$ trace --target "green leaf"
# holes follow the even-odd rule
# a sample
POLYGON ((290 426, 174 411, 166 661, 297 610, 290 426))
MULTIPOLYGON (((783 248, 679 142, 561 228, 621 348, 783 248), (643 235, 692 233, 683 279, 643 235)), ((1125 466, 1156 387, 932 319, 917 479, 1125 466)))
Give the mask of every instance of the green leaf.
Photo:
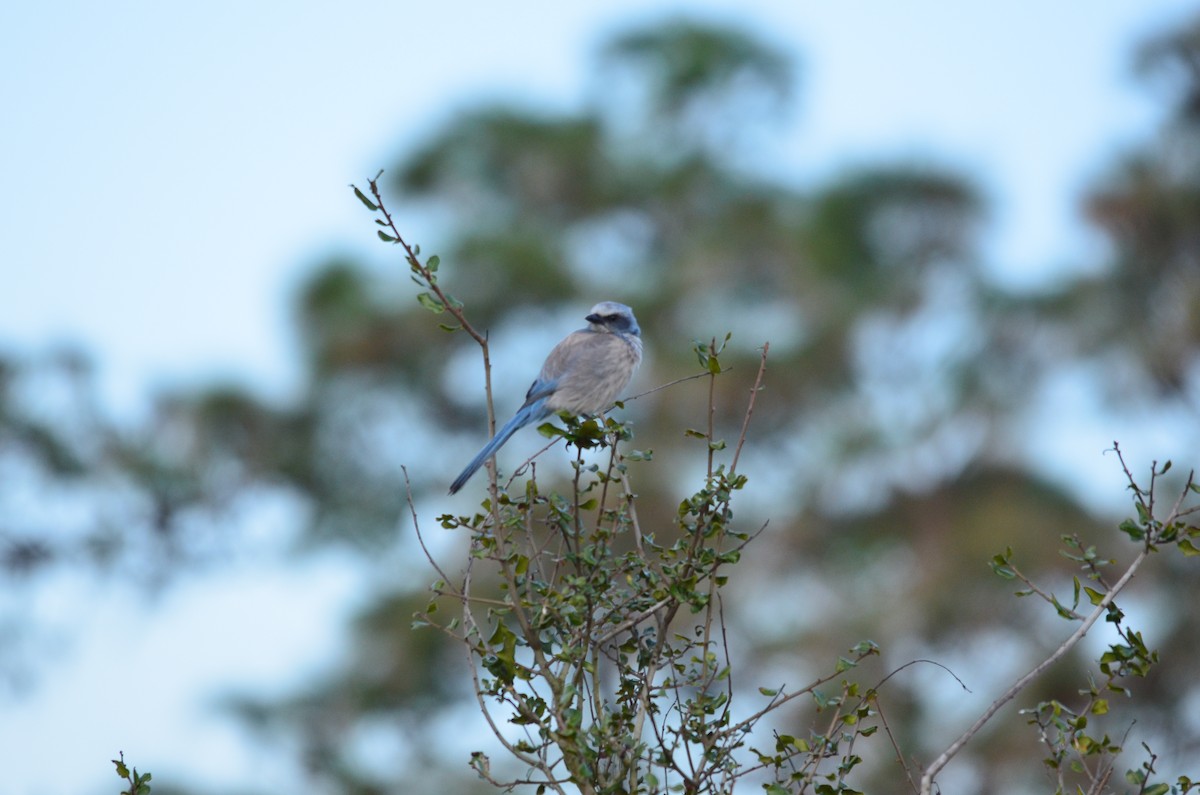
POLYGON ((548 438, 554 438, 566 435, 566 431, 556 426, 551 422, 548 421, 538 426, 536 430, 541 435, 548 438))
POLYGON ((445 311, 445 306, 437 297, 427 292, 422 292, 417 297, 418 302, 424 307, 435 314, 439 314, 445 311))
POLYGON ((878 653, 880 647, 874 641, 868 640, 862 640, 849 650, 851 652, 858 655, 862 655, 878 653))
POLYGON ((1003 554, 997 554, 992 557, 989 565, 995 574, 1006 579, 1014 579, 1016 575, 1010 565, 1010 561, 1014 551, 1008 546, 1003 554))
POLYGON ((1105 594, 1097 590, 1084 585, 1083 589, 1092 605, 1099 605, 1104 598, 1105 594))
POLYGON ((1189 557, 1200 555, 1200 551, 1188 538, 1183 538, 1178 541, 1178 546, 1184 556, 1189 557))
POLYGON ((379 207, 373 202, 356 186, 352 186, 355 194, 358 198, 367 208, 373 212, 378 211, 379 207))
POLYGON ((426 262, 426 268, 431 272, 436 272, 440 263, 440 257, 437 255, 431 255, 426 262))
POLYGON ((759 687, 758 689, 761 694, 768 697, 772 697, 778 694, 779 690, 771 688, 759 687))
POLYGON ((1072 611, 1060 603, 1057 598, 1052 595, 1051 598, 1057 613, 1060 617, 1070 620, 1077 618, 1072 612, 1072 611))
POLYGON ((1006 561, 1000 556, 997 555, 991 560, 990 565, 994 573, 1005 579, 1015 579, 1015 572, 1006 565, 1006 561))
POLYGON ((1143 539, 1144 533, 1138 523, 1131 519, 1125 519, 1119 526, 1119 530, 1127 534, 1132 540, 1139 541, 1143 539))
POLYGON ((516 674, 515 651, 517 637, 502 621, 498 621, 496 628, 488 640, 492 654, 488 655, 482 662, 486 670, 491 673, 506 684, 512 684, 516 674))
POLYGON ((379 238, 385 242, 392 243, 397 242, 397 238, 390 235, 381 230, 377 230, 377 234, 379 238))

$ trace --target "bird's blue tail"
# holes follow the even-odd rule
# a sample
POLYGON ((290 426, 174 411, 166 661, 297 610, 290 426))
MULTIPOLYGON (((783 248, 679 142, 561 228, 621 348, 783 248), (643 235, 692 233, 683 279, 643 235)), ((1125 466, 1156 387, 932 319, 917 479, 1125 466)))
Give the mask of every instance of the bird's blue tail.
POLYGON ((458 476, 450 486, 449 493, 454 494, 470 479, 477 470, 502 447, 516 431, 528 424, 547 415, 544 405, 545 400, 540 400, 534 403, 523 406, 483 448, 458 476))

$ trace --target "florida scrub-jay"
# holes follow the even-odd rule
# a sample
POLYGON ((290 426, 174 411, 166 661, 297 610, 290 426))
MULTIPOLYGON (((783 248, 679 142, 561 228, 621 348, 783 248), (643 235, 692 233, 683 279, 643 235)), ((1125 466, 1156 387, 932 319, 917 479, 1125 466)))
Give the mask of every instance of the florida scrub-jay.
POLYGON ((556 345, 547 357, 537 378, 528 390, 524 404, 463 470, 450 486, 449 493, 455 494, 477 470, 520 428, 559 412, 574 414, 597 414, 609 408, 629 383, 642 358, 642 344, 639 326, 629 306, 606 300, 595 305, 586 317, 588 327, 573 332, 556 345))

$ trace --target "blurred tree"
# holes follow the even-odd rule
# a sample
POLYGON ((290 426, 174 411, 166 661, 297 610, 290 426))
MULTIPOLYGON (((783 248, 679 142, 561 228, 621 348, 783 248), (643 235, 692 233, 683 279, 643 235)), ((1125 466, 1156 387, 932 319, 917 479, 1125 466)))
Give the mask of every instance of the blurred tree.
POLYGON ((1168 397, 1185 401, 1194 414, 1200 407, 1200 201, 1200 20, 1181 29, 1152 39, 1139 50, 1137 61, 1138 72, 1147 79, 1162 78, 1171 104, 1157 143, 1127 156, 1086 200, 1087 213, 1108 235, 1115 255, 1108 269, 1082 295, 1085 301, 1078 314, 1080 335, 1088 352, 1117 355, 1125 377, 1117 383, 1128 390, 1157 389, 1168 397))
MULTIPOLYGON (((1043 622, 986 573, 989 558, 1011 545, 1033 573, 1068 585, 1076 567, 1056 553, 1060 534, 1100 537, 1113 519, 1039 478, 1012 429, 1030 415, 1038 384, 1067 365, 1097 360, 1097 389, 1126 374, 1113 406, 1196 402, 1200 307, 1196 232, 1196 27, 1150 43, 1139 62, 1148 70, 1183 64, 1182 90, 1163 136, 1177 143, 1131 157, 1086 201, 1090 215, 1113 240, 1109 269, 1047 295, 1011 294, 989 282, 977 244, 985 203, 968 178, 947 171, 901 166, 859 169, 807 192, 755 166, 755 145, 787 115, 795 79, 789 55, 746 33, 682 20, 623 32, 601 49, 590 107, 569 116, 492 106, 466 112, 389 171, 391 192, 442 220, 442 277, 507 363, 523 359, 508 344, 543 352, 600 297, 635 305, 651 355, 636 386, 646 390, 696 371, 689 340, 735 333, 726 360, 751 372, 763 341, 771 342, 771 366, 743 471, 750 476, 745 521, 773 519, 735 580, 727 620, 746 652, 740 682, 799 677, 868 636, 884 648, 878 676, 922 656, 947 664, 977 692, 965 696, 949 676, 914 671, 892 679, 883 698, 902 748, 923 760, 939 750, 1002 682, 1070 631, 1066 624, 1043 622)), ((452 730, 473 711, 464 671, 449 664, 443 639, 406 628, 428 579, 404 522, 402 463, 408 465, 420 507, 434 498, 483 437, 481 395, 463 395, 476 359, 407 297, 400 258, 395 280, 348 260, 327 262, 298 295, 297 321, 309 369, 308 389, 293 407, 273 407, 234 387, 163 397, 147 427, 123 432, 107 427, 94 408, 86 365, 74 354, 45 363, 9 361, 0 366, 0 462, 58 502, 62 492, 95 508, 73 522, 19 509, 11 476, 0 487, 2 561, 13 578, 86 556, 160 578, 166 561, 203 560, 206 548, 195 539, 227 539, 237 500, 270 490, 306 508, 305 544, 350 544, 387 584, 364 612, 342 669, 290 698, 233 697, 238 715, 297 753, 319 792, 408 792, 427 778, 443 792, 477 790, 452 730), (23 396, 34 380, 59 382, 65 404, 49 413, 23 396), (365 763, 362 747, 386 735, 404 750, 386 765, 365 763)), ((1138 596, 1168 661, 1136 693, 1137 726, 1174 765, 1200 755, 1200 730, 1188 716, 1199 696, 1184 648, 1200 631, 1200 618, 1176 607, 1197 598, 1196 576, 1166 561, 1138 596)), ((656 451, 639 484, 643 525, 669 527, 683 483, 700 470, 681 433, 702 420, 707 397, 678 386, 628 404, 640 447, 656 451)), ((1008 793, 1040 787, 1037 737, 1014 712, 961 762, 974 793, 1008 793)), ((1069 697, 1086 682, 1077 659, 1038 684, 1025 702, 1069 697)), ((718 380, 718 426, 731 433, 743 405, 737 379, 718 380)), ((888 749, 878 748, 870 792, 902 792, 888 749)), ((501 411, 515 406, 533 371, 497 385, 501 411)), ((1200 429, 1193 411, 1172 428, 1190 437, 1200 429)), ((797 709, 791 729, 802 730, 810 716, 797 709)))

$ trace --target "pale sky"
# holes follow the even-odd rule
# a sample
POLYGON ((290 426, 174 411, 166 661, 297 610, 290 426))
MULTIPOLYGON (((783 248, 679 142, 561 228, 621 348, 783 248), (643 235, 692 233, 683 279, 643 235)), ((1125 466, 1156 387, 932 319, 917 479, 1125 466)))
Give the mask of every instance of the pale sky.
MULTIPOLYGON (((1185 15, 1195 4, 1180 1, 949 3, 927 0, 832 3, 765 0, 690 2, 375 3, 8 3, 0 7, 0 241, 0 352, 26 354, 71 341, 96 358, 108 407, 135 416, 154 387, 232 379, 284 398, 298 378, 288 314, 292 288, 329 252, 383 257, 368 216, 348 192, 460 108, 487 98, 569 110, 583 97, 593 52, 612 30, 679 11, 742 23, 801 57, 800 101, 792 126, 769 153, 771 170, 811 183, 854 164, 910 158, 957 167, 979 181, 994 205, 987 253, 1004 279, 1015 284, 1040 284, 1059 266, 1089 267, 1097 249, 1076 215, 1076 197, 1118 150, 1149 139, 1160 109, 1128 74, 1133 44, 1185 15)), ((161 781, 185 775, 216 789, 247 778, 257 762, 232 724, 210 716, 205 705, 232 682, 287 686, 337 654, 340 623, 358 596, 347 565, 331 558, 298 570, 232 566, 226 574, 188 583, 151 610, 95 582, 58 582, 39 590, 35 607, 57 620, 64 654, 44 670, 32 695, 0 706, 0 756, 6 759, 4 791, 20 795, 118 791, 109 760, 120 749, 161 781), (290 616, 264 645, 258 626, 290 616)), ((287 785, 288 771, 260 770, 264 782, 287 785)))

